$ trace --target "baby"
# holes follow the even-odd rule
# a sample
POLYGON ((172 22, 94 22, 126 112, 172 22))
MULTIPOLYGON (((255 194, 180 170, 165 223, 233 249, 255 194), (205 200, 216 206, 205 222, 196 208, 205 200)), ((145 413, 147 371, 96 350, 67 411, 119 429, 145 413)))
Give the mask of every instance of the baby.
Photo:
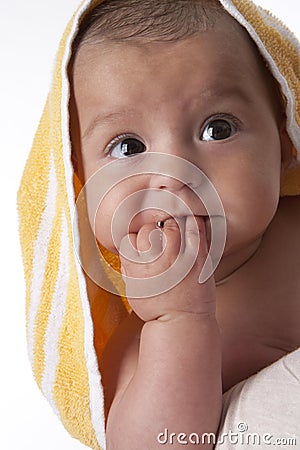
MULTIPOLYGON (((100 247, 120 257, 122 274, 131 311, 116 329, 102 352, 97 332, 97 315, 94 311, 95 344, 104 392, 107 445, 108 449, 159 449, 161 445, 156 438, 166 428, 176 434, 217 433, 221 423, 222 395, 234 386, 298 348, 300 343, 299 267, 300 263, 300 196, 281 197, 281 187, 290 168, 295 162, 292 143, 286 127, 285 99, 259 51, 245 29, 229 15, 218 0, 105 0, 84 17, 73 45, 69 69, 71 96, 69 104, 73 167, 82 185, 94 187, 85 191, 89 219, 100 247), (113 181, 98 204, 96 188, 103 186, 108 179, 113 181), (206 262, 211 264, 210 276, 200 279, 206 262), (219 258, 211 252, 217 240, 221 254, 219 258)), ((89 299, 93 299, 98 288, 87 276, 89 299)), ((173 449, 182 448, 178 441, 171 444, 173 449)), ((208 441, 202 448, 213 448, 208 441)), ((37 362, 37 373, 43 373, 37 362)), ((191 441, 185 447, 195 448, 191 441)), ((108 300, 114 303, 114 293, 108 300)))
MULTIPOLYGON (((118 159, 125 174, 127 169, 140 163, 144 152, 163 153, 187 160, 201 170, 215 187, 224 208, 227 228, 226 245, 220 262, 213 275, 202 284, 197 281, 208 252, 210 243, 206 209, 189 185, 178 178, 167 177, 159 165, 156 172, 128 178, 109 191, 99 207, 95 220, 96 239, 111 253, 120 253, 123 277, 150 278, 169 269, 179 254, 191 254, 198 240, 192 215, 198 225, 200 246, 194 266, 181 282, 167 291, 145 298, 127 296, 133 311, 115 332, 99 362, 105 391, 108 447, 112 449, 161 448, 153 440, 163 424, 176 433, 217 432, 220 420, 222 392, 297 348, 300 343, 299 319, 300 207, 300 197, 280 197, 280 184, 292 159, 292 146, 286 131, 286 119, 279 90, 257 49, 245 30, 214 1, 188 2, 118 2, 108 1, 94 10, 92 17, 87 18, 75 43, 71 75, 74 96, 71 105, 71 119, 74 166, 83 184, 100 169, 118 159), (124 232, 117 247, 111 236, 111 225, 114 213, 122 201, 141 189, 146 197, 150 189, 170 192, 186 204, 193 214, 182 215, 171 205, 171 213, 153 208, 141 209, 124 232), (157 257, 151 262, 143 261, 142 254, 150 248, 157 257), (164 239, 151 239, 151 233, 159 229, 164 239), (130 242, 136 257, 133 261, 126 257, 130 252, 130 242)), ((134 293, 134 283, 129 290, 134 293)))

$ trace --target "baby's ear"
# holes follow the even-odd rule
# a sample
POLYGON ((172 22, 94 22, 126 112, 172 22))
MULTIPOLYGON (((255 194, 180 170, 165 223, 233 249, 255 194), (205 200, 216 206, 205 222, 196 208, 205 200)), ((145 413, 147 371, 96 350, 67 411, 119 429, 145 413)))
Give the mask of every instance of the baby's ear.
POLYGON ((293 158, 293 145, 286 128, 286 117, 285 112, 282 116, 281 121, 279 127, 281 146, 281 170, 282 174, 286 171, 290 164, 293 158))

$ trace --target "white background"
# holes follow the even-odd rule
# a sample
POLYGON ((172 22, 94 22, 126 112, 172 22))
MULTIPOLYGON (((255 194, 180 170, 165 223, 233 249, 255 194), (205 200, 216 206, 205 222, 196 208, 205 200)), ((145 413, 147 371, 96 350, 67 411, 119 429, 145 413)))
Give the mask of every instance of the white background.
MULTIPOLYGON (((1 10, 0 44, 1 48, 1 76, 0 99, 1 153, 3 162, 1 172, 1 196, 2 210, 0 223, 1 281, 1 290, 0 339, 1 345, 0 380, 0 405, 1 421, 0 446, 5 450, 17 450, 54 449, 73 450, 87 448, 68 435, 37 388, 33 379, 27 358, 25 336, 25 291, 21 258, 18 239, 16 204, 16 193, 22 172, 42 110, 50 83, 54 59, 59 40, 66 24, 80 0, 20 0, 8 1, 0 0, 1 10)), ((269 9, 282 20, 300 37, 300 0, 256 0, 259 4, 269 9)))

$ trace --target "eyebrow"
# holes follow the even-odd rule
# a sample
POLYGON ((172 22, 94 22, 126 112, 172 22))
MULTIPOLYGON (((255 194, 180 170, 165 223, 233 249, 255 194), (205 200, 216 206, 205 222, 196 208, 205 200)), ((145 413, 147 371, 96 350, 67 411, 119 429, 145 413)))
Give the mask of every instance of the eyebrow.
POLYGON ((121 110, 117 112, 113 112, 105 114, 101 113, 96 116, 89 125, 83 134, 82 139, 83 140, 85 140, 92 133, 95 128, 101 124, 101 125, 105 125, 113 123, 115 123, 126 116, 133 115, 135 111, 126 109, 125 110, 121 110))
MULTIPOLYGON (((247 104, 253 104, 253 100, 251 98, 244 89, 238 86, 227 87, 223 89, 219 86, 208 89, 199 95, 199 97, 208 98, 231 98, 235 97, 247 104)), ((128 117, 128 116, 136 114, 135 110, 124 109, 118 111, 105 114, 103 112, 97 115, 91 122, 83 134, 82 139, 83 140, 87 139, 92 133, 96 127, 100 125, 103 126, 110 124, 115 123, 124 118, 124 116, 128 117)))
POLYGON ((220 98, 220 99, 224 98, 224 99, 228 98, 233 99, 231 98, 236 98, 244 103, 248 105, 254 104, 255 103, 253 99, 249 93, 243 87, 239 86, 229 86, 222 88, 222 86, 215 86, 215 87, 211 89, 211 88, 205 91, 201 94, 201 97, 206 98, 220 98))

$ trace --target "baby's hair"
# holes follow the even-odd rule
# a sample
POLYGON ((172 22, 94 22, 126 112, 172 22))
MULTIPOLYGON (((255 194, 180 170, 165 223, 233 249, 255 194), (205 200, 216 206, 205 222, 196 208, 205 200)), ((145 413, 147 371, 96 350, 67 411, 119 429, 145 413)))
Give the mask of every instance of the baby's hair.
POLYGON ((79 32, 74 42, 73 49, 73 53, 77 51, 78 47, 85 43, 98 43, 104 40, 117 41, 133 41, 151 42, 155 41, 164 42, 168 42, 177 41, 191 36, 201 31, 205 31, 213 27, 216 18, 222 14, 227 14, 218 0, 109 0, 105 0, 94 8, 91 13, 87 14, 81 25, 79 32))

